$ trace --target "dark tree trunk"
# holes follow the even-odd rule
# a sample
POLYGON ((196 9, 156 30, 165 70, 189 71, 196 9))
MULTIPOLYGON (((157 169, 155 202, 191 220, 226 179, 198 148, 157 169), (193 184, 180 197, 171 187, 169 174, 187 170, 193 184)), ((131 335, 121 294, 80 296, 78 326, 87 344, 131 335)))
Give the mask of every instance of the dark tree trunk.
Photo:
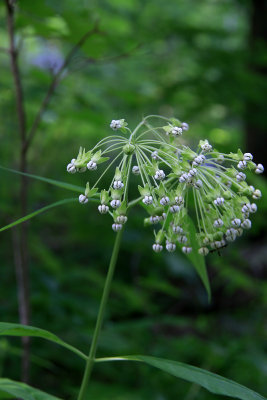
POLYGON ((249 61, 250 65, 250 71, 254 78, 246 84, 251 85, 248 92, 249 94, 247 101, 246 114, 246 140, 247 150, 253 154, 256 163, 264 163, 266 156, 266 147, 265 142, 267 135, 267 116, 266 105, 267 83, 267 63, 266 59, 267 49, 267 24, 266 20, 267 12, 267 0, 252 0, 251 4, 249 45, 250 57, 249 61))

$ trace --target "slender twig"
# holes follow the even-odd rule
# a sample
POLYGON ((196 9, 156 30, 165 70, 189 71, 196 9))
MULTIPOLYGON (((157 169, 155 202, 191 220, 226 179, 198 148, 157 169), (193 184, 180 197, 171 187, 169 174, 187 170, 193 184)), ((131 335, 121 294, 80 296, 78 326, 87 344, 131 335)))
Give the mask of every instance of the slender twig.
POLYGON ((106 63, 111 62, 130 57, 136 50, 140 49, 141 45, 142 44, 138 44, 130 50, 122 53, 117 54, 112 56, 100 58, 98 59, 91 57, 87 57, 83 58, 84 61, 90 64, 102 63, 106 63))
POLYGON ((106 307, 107 302, 111 287, 112 280, 118 256, 121 240, 122 234, 122 230, 117 233, 117 234, 113 249, 113 250, 107 275, 102 296, 98 314, 95 328, 92 341, 89 354, 86 365, 82 382, 79 393, 78 400, 82 400, 85 399, 86 391, 92 370, 94 364, 98 341, 102 326, 106 307))
POLYGON ((20 135, 22 140, 25 140, 26 134, 26 116, 24 106, 22 85, 21 84, 20 74, 17 59, 18 55, 15 44, 14 18, 14 8, 9 0, 5 0, 6 7, 7 11, 7 25, 9 38, 9 42, 10 46, 9 51, 10 55, 12 72, 15 86, 16 102, 20 135))
POLYGON ((89 37, 99 32, 98 24, 96 23, 94 27, 84 34, 81 38, 76 44, 70 51, 67 55, 64 62, 58 71, 55 75, 52 80, 45 96, 43 100, 31 127, 28 133, 27 138, 25 145, 25 150, 27 151, 35 135, 42 118, 43 114, 45 111, 58 84, 64 71, 77 51, 80 49, 89 37))
MULTIPOLYGON (((9 49, 12 75, 14 80, 16 107, 18 122, 18 128, 21 141, 20 154, 20 172, 26 172, 27 166, 26 152, 24 149, 26 141, 26 114, 24 106, 24 99, 20 73, 18 62, 18 52, 16 48, 15 41, 14 16, 14 3, 10 0, 5 0, 7 16, 7 25, 9 40, 9 49)), ((30 321, 29 283, 28 258, 27 225, 23 224, 18 231, 14 233, 14 254, 15 258, 16 274, 18 289, 19 317, 22 324, 28 325, 30 321)), ((25 383, 29 381, 30 351, 30 341, 29 337, 22 337, 23 350, 22 363, 22 379, 25 383)), ((22 175, 20 186, 20 202, 21 214, 24 215, 27 213, 27 177, 22 175)))

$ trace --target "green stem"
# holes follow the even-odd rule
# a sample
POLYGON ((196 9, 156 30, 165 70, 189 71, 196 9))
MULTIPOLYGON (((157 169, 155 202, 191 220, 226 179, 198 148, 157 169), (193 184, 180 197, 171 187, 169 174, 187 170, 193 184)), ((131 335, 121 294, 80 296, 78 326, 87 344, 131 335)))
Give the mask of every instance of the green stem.
POLYGON ((117 234, 113 249, 108 271, 102 296, 93 337, 88 357, 78 398, 78 400, 82 400, 85 399, 86 390, 90 377, 91 373, 95 360, 95 356, 97 348, 99 336, 101 331, 107 301, 110 291, 113 276, 118 256, 121 240, 123 229, 117 233, 117 234))

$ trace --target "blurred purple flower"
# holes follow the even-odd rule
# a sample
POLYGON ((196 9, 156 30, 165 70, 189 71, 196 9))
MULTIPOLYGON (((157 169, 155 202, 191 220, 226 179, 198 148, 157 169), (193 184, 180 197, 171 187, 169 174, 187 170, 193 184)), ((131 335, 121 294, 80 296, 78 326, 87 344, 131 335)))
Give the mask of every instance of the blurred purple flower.
POLYGON ((57 49, 47 47, 49 48, 44 48, 40 53, 34 56, 30 59, 30 63, 35 66, 41 69, 49 71, 53 74, 57 74, 58 72, 61 68, 64 62, 63 56, 61 54, 57 49))

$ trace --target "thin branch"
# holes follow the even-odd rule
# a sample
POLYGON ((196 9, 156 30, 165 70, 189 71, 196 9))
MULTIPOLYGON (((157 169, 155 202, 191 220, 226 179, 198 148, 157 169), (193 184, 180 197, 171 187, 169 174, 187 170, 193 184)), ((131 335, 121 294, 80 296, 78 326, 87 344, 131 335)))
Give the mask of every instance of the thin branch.
POLYGON ((85 61, 90 64, 90 63, 94 64, 95 63, 104 63, 111 62, 126 58, 130 57, 134 52, 140 48, 141 48, 141 44, 137 44, 135 47, 128 51, 115 55, 108 57, 97 59, 90 57, 88 57, 84 58, 85 61))
POLYGON ((19 130, 22 142, 26 140, 26 115, 24 107, 24 103, 22 86, 21 82, 19 69, 17 59, 18 55, 15 44, 14 18, 14 7, 9 0, 5 0, 7 12, 7 24, 10 47, 9 50, 10 55, 12 72, 14 80, 15 88, 16 105, 18 117, 19 130))
MULTIPOLYGON (((18 62, 18 50, 15 44, 15 31, 14 26, 15 0, 5 0, 7 19, 7 27, 9 39, 9 49, 11 69, 14 82, 16 106, 18 123, 18 129, 20 137, 20 172, 26 172, 27 168, 27 163, 26 152, 24 150, 26 139, 26 114, 24 106, 24 99, 20 73, 18 62)), ((27 226, 24 224, 19 230, 14 232, 14 255, 16 270, 17 285, 19 309, 19 317, 22 324, 28 325, 30 320, 29 270, 27 231, 27 226)), ((24 336, 22 339, 23 348, 22 363, 22 381, 29 382, 30 354, 30 339, 24 336)), ((21 214, 25 215, 27 211, 27 177, 22 176, 20 186, 20 200, 21 214)))
POLYGON ((89 37, 99 32, 98 24, 94 24, 96 26, 83 35, 81 39, 77 43, 70 51, 66 57, 64 62, 56 74, 51 82, 47 92, 37 114, 29 131, 25 145, 25 151, 27 151, 35 135, 43 114, 47 107, 56 88, 65 69, 77 51, 79 50, 89 37))

